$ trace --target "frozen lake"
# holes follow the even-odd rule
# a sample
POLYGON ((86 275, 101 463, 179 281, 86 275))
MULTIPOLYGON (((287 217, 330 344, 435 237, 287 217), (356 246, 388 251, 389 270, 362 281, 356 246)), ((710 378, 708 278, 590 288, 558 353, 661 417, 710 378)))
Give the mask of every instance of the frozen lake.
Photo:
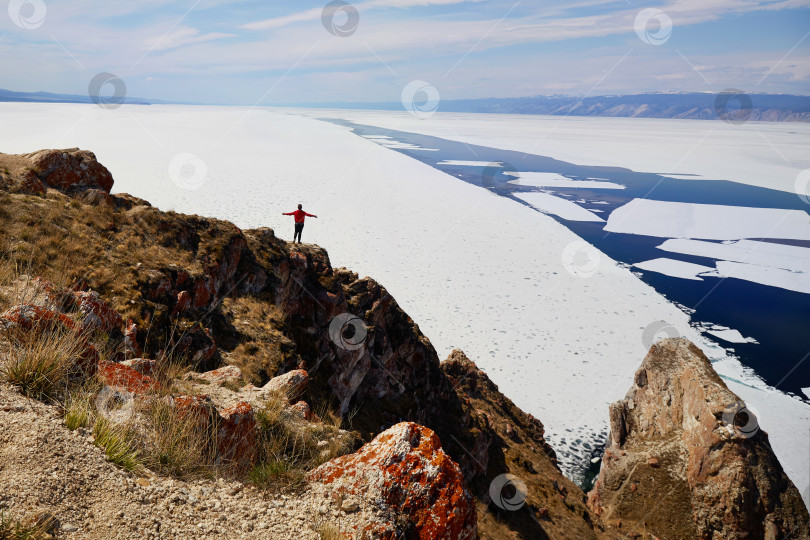
MULTIPOLYGON (((463 349, 521 407, 541 419, 568 475, 579 476, 608 434, 607 404, 623 397, 655 331, 676 332, 700 345, 730 387, 756 411, 782 464, 808 501, 810 494, 810 406, 798 396, 787 395, 771 374, 762 378, 726 350, 755 344, 734 344, 751 336, 738 326, 694 327, 691 310, 683 310, 636 274, 699 284, 718 278, 698 275, 710 271, 779 293, 803 286, 804 258, 800 239, 763 242, 739 228, 765 223, 787 235, 801 232, 801 200, 790 192, 798 172, 809 167, 807 145, 810 126, 791 124, 746 124, 742 130, 716 122, 589 118, 497 117, 486 115, 436 115, 422 122, 406 114, 176 106, 125 106, 111 111, 91 105, 0 104, 0 150, 9 153, 76 146, 93 150, 116 178, 115 190, 146 198, 160 208, 230 219, 241 227, 272 226, 282 238, 292 239, 292 221, 282 215, 300 202, 320 219, 307 221, 303 239, 328 248, 334 266, 347 266, 384 284, 444 357, 455 347, 463 349), (346 127, 313 118, 328 116, 383 130, 561 161, 577 166, 620 167, 639 175, 660 174, 686 185, 713 180, 736 180, 740 185, 772 188, 796 199, 797 205, 780 209, 797 213, 740 218, 733 208, 713 222, 701 216, 717 214, 696 204, 745 207, 737 202, 677 200, 684 205, 669 210, 658 236, 634 235, 635 217, 663 211, 635 202, 639 186, 618 175, 529 174, 503 169, 485 177, 491 186, 477 185, 407 154, 430 154, 457 172, 482 178, 487 165, 498 158, 441 155, 444 149, 385 135, 365 139, 346 127), (588 227, 615 238, 636 238, 650 246, 638 269, 622 263, 621 246, 591 245, 588 227), (516 179, 523 188, 513 196, 501 196, 488 187, 502 187, 516 179), (626 218, 611 224, 611 214, 629 204, 642 205, 626 218), (749 264, 750 252, 776 270, 790 270, 793 278, 749 264), (588 181, 585 188, 571 186, 570 181, 588 181), (712 232, 722 231, 725 239, 712 238, 712 232), (582 195, 561 197, 566 190, 582 195), (722 264, 708 264, 706 255, 722 264)), ((792 387, 810 387, 802 365, 788 375, 792 387)), ((794 367, 780 364, 786 375, 794 367)))

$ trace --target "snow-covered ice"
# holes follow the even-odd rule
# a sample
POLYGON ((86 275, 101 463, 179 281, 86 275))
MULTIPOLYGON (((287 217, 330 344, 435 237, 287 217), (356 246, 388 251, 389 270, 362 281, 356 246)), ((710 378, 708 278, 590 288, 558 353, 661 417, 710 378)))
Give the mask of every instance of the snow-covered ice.
POLYGON ((661 201, 637 198, 614 210, 609 217, 605 230, 611 232, 674 238, 729 240, 758 238, 810 240, 810 216, 806 211, 769 208, 759 208, 661 201))
POLYGON ((503 165, 502 163, 498 162, 472 161, 474 160, 445 160, 438 163, 439 165, 460 166, 478 167, 499 166, 499 167, 503 165))
POLYGON ((703 280, 698 276, 702 273, 714 270, 714 268, 687 262, 666 258, 659 258, 632 265, 643 270, 651 271, 678 278, 696 280, 703 280))
POLYGON ((577 221, 581 221, 604 222, 605 220, 588 210, 569 200, 546 193, 534 192, 528 193, 515 193, 514 196, 529 203, 531 206, 542 212, 554 215, 566 220, 577 221))
POLYGON ((719 277, 734 278, 802 293, 810 294, 810 273, 798 272, 776 268, 730 261, 716 261, 716 272, 719 277))
POLYGON ((519 177, 509 183, 527 186, 542 187, 555 187, 593 189, 626 189, 623 185, 607 181, 597 181, 592 179, 586 180, 574 180, 555 173, 525 172, 514 173, 510 171, 503 174, 519 177))
POLYGON ((810 248, 751 240, 742 240, 735 242, 726 242, 722 243, 680 238, 667 240, 657 248, 669 252, 766 266, 799 272, 810 272, 810 248))
MULTIPOLYGON (((124 106, 110 111, 93 105, 2 103, 1 151, 20 154, 42 148, 82 147, 93 150, 116 178, 115 191, 142 196, 161 208, 228 219, 242 227, 271 226, 282 238, 292 238, 292 223, 281 215, 299 202, 320 218, 307 222, 303 239, 326 247, 335 266, 347 266, 384 284, 445 358, 455 346, 464 350, 517 405, 541 419, 566 471, 589 462, 593 446, 608 435, 608 404, 624 396, 646 351, 642 335, 647 325, 663 319, 706 351, 729 386, 756 410, 783 466, 806 497, 810 486, 810 464, 808 460, 810 405, 769 388, 689 324, 689 316, 604 254, 588 258, 587 271, 575 271, 582 264, 578 237, 551 217, 462 181, 331 123, 258 109, 178 106, 124 106), (183 152, 201 157, 208 173, 200 188, 190 192, 169 180, 169 162, 183 152)), ((553 154, 556 148, 569 148, 571 162, 606 160, 615 166, 626 143, 600 119, 565 124, 565 131, 551 131, 545 141, 538 139, 529 119, 470 115, 454 124, 468 134, 485 134, 478 141, 493 147, 513 146, 514 136, 530 136, 539 153, 553 154), (598 136, 613 148, 609 156, 587 143, 598 136), (510 122, 517 129, 510 136, 505 128, 510 122)), ((633 150, 651 163, 685 139, 681 121, 634 122, 640 146, 633 150), (664 126, 673 126, 668 138, 659 134, 664 126)), ((410 118, 375 112, 377 118, 406 131, 418 131, 410 118)), ((798 164, 808 157, 784 150, 798 164)), ((688 162, 677 172, 697 172, 688 162)), ((767 177, 767 166, 750 174, 767 177)), ((665 159, 655 170, 665 170, 669 164, 665 159)), ((538 119, 545 126, 557 119, 538 119)), ((750 159, 743 166, 755 170, 750 159)))
POLYGON ((757 343, 755 339, 744 337, 738 330, 726 328, 720 329, 711 329, 707 330, 708 333, 728 342, 740 344, 745 343, 757 343))
POLYGON ((810 138, 810 124, 795 122, 751 122, 735 125, 713 120, 681 120, 665 119, 445 113, 439 111, 428 118, 417 118, 407 112, 327 110, 311 111, 301 110, 302 114, 345 119, 359 123, 443 138, 470 144, 547 156, 581 165, 624 167, 640 172, 656 173, 688 182, 704 179, 724 180, 796 193, 796 178, 802 170, 810 169, 810 154, 807 150, 807 142, 810 138))

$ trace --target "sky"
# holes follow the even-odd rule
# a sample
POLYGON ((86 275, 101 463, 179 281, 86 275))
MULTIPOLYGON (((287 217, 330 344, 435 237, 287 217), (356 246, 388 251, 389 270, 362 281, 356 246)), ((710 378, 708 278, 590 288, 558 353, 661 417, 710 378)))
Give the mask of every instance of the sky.
MULTIPOLYGON (((397 102, 410 83, 421 80, 433 87, 443 100, 494 97, 518 97, 545 94, 592 96, 657 91, 718 92, 732 87, 747 92, 810 94, 810 0, 673 0, 653 2, 630 0, 361 0, 352 3, 300 0, 3 0, 9 9, 0 11, 0 88, 18 91, 44 91, 87 95, 90 82, 98 73, 110 73, 125 83, 127 96, 211 104, 270 105, 321 102, 397 102)), ((106 83, 101 93, 111 95, 115 86, 106 83)))

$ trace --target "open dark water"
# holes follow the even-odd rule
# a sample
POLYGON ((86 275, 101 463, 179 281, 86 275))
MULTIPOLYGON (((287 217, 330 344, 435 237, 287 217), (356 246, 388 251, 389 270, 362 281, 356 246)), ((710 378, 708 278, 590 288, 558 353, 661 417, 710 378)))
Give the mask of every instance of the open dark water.
MULTIPOLYGON (((434 137, 357 124, 342 120, 321 118, 327 121, 351 128, 359 136, 391 137, 396 141, 439 151, 391 148, 457 178, 528 206, 513 194, 520 192, 541 191, 564 197, 590 210, 600 210, 599 217, 606 219, 613 210, 636 198, 678 202, 781 209, 807 210, 806 204, 794 194, 741 184, 725 180, 682 180, 615 167, 585 166, 537 155, 466 144, 434 137), (502 173, 509 171, 557 173, 573 180, 600 179, 624 185, 624 190, 540 187, 506 183, 517 178, 502 173), (472 161, 509 164, 501 168, 445 165, 442 161, 472 161)), ((710 323, 738 330, 746 337, 755 338, 759 344, 738 344, 707 336, 735 354, 743 364, 750 367, 769 384, 806 400, 801 388, 810 386, 810 295, 740 280, 706 276, 700 281, 683 279, 633 268, 633 272, 672 302, 692 310, 692 324, 710 323)), ((656 249, 666 238, 604 232, 605 223, 570 221, 550 216, 615 260, 628 265, 663 257, 714 267, 715 259, 671 253, 656 249)), ((810 248, 810 241, 768 240, 810 248)))

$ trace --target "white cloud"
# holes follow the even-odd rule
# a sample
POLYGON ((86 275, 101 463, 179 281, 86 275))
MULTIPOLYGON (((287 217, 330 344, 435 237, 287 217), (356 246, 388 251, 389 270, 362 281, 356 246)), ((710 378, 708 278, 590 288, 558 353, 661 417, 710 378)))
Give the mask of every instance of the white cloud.
POLYGON ((236 37, 236 34, 231 34, 216 32, 202 34, 197 29, 185 26, 180 26, 164 34, 151 37, 146 40, 144 48, 148 50, 161 51, 178 48, 189 45, 202 43, 225 38, 236 37))

